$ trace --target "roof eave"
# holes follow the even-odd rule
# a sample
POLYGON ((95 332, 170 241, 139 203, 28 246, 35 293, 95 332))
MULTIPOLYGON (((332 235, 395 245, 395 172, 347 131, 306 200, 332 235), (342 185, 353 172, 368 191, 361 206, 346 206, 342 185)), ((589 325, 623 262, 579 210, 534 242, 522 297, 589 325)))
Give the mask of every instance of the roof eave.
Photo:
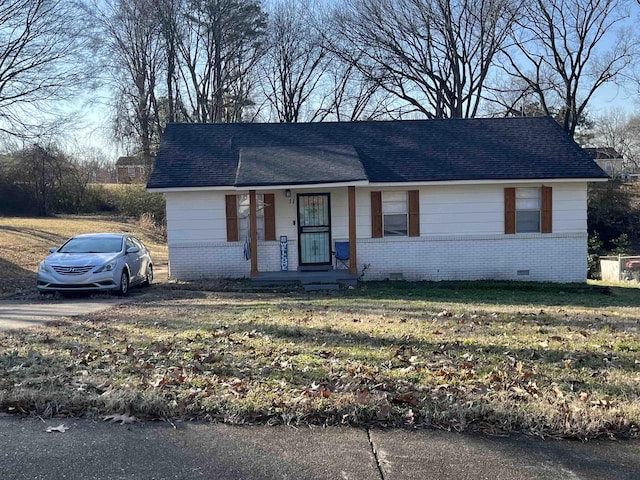
POLYGON ((158 193, 182 192, 195 191, 236 191, 259 190, 313 189, 324 188, 336 188, 352 186, 366 186, 369 184, 368 180, 353 180, 351 181, 312 183, 271 184, 249 185, 231 185, 209 186, 183 187, 147 187, 147 192, 158 193))
POLYGON ((403 185, 425 186, 436 185, 478 185, 501 184, 509 184, 558 183, 574 183, 597 182, 609 181, 609 177, 596 177, 592 178, 582 177, 569 177, 567 178, 513 178, 491 179, 460 179, 444 180, 407 182, 403 181, 397 182, 369 182, 369 186, 376 187, 385 187, 403 185))
POLYGON ((236 191, 259 190, 270 190, 334 188, 353 186, 362 187, 396 187, 401 185, 412 186, 471 185, 507 184, 574 183, 601 182, 608 181, 610 177, 573 177, 569 178, 521 178, 487 179, 445 180, 408 182, 404 181, 394 182, 370 182, 366 180, 361 180, 327 183, 284 184, 246 185, 229 185, 185 187, 147 187, 147 192, 158 193, 210 191, 236 191))

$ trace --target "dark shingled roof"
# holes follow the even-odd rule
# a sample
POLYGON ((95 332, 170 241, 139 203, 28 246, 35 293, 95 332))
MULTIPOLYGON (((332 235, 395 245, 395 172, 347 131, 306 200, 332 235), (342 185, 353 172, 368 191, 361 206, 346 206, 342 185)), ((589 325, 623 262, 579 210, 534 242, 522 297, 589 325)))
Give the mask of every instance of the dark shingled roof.
POLYGON ((280 146, 258 147, 243 147, 239 148, 240 160, 236 182, 236 186, 292 184, 325 183, 346 182, 368 180, 355 148, 350 145, 318 145, 316 146, 280 146), (295 168, 291 168, 292 162, 295 162, 295 168))
POLYGON ((590 179, 608 178, 588 154, 571 139, 552 118, 545 117, 519 118, 428 120, 334 123, 315 123, 169 124, 165 130, 148 187, 155 188, 230 186, 259 186, 349 182, 363 180, 374 182, 406 182, 475 180, 567 179, 571 178, 590 179))

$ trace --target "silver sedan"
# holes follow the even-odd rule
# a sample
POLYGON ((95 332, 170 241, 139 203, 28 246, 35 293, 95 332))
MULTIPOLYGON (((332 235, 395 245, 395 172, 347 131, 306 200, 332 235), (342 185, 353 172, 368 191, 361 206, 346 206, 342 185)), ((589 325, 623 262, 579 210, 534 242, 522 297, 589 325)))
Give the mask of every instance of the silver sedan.
POLYGON ((75 236, 66 241, 60 248, 50 248, 51 254, 40 263, 37 275, 37 288, 42 293, 108 291, 123 296, 127 295, 130 287, 138 284, 149 285, 153 282, 153 263, 149 252, 140 240, 130 234, 96 233, 75 236))

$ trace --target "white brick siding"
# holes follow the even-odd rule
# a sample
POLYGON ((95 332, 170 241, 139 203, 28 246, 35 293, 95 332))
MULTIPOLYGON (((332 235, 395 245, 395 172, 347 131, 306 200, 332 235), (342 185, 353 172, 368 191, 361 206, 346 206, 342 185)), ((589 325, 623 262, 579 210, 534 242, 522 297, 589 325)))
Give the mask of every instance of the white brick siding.
MULTIPOLYGON (((362 239, 357 242, 358 258, 358 273, 362 272, 365 265, 369 265, 364 276, 364 280, 375 280, 386 279, 395 274, 401 274, 405 280, 468 280, 491 279, 566 282, 581 282, 585 280, 587 265, 587 234, 528 234, 515 236, 499 235, 430 237, 381 239, 362 239)), ((244 260, 242 242, 204 242, 200 243, 173 245, 170 250, 170 277, 186 280, 205 278, 248 278, 250 274, 250 262, 244 260)), ((280 242, 260 242, 258 250, 259 271, 280 271, 280 242)), ((289 268, 294 271, 297 267, 297 246, 295 241, 289 241, 289 268)))
MULTIPOLYGON (((587 260, 586 206, 586 182, 572 183, 553 183, 553 234, 504 234, 504 187, 518 184, 452 185, 434 185, 415 187, 356 188, 358 272, 362 272, 364 265, 370 265, 365 274, 365 280, 384 279, 396 273, 408 280, 500 279, 567 282, 582 282, 586 280, 587 260), (371 215, 370 192, 374 190, 420 189, 420 237, 371 238, 371 215)), ((180 192, 166 193, 170 274, 172 278, 188 280, 202 278, 241 278, 250 276, 250 262, 243 259, 244 242, 226 242, 226 227, 224 195, 246 193, 238 191, 180 192)), ((286 235, 288 240, 289 271, 298 269, 296 199, 298 193, 330 193, 331 199, 332 241, 348 239, 347 188, 324 188, 316 190, 293 190, 291 197, 286 197, 283 191, 275 190, 276 236, 286 235)), ((280 271, 280 246, 278 240, 258 243, 258 271, 280 271)))
MULTIPOLYGON (((208 278, 250 278, 250 261, 244 259, 244 242, 198 242, 196 243, 175 243, 169 247, 169 274, 171 278, 183 280, 194 280, 208 278)), ((258 271, 280 271, 280 241, 260 241, 258 245, 258 271)), ((292 264, 297 266, 297 248, 296 241, 288 243, 288 254, 290 269, 292 264)))
POLYGON ((587 234, 528 234, 524 235, 499 235, 453 236, 358 240, 358 271, 362 272, 365 265, 369 265, 364 275, 365 280, 385 279, 398 272, 405 280, 469 280, 492 279, 565 282, 581 282, 585 280, 587 265, 587 234))

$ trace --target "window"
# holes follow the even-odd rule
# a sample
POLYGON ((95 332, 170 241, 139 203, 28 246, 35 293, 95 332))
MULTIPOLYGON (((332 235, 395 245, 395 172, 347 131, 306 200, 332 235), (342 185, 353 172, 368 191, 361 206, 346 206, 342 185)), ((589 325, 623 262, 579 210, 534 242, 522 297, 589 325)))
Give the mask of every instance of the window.
POLYGON ((372 238, 381 238, 384 236, 401 236, 420 237, 420 196, 418 190, 410 190, 408 191, 392 191, 388 192, 374 191, 371 192, 371 214, 372 238))
POLYGON ((130 178, 134 178, 136 174, 136 170, 135 166, 129 166, 127 167, 128 175, 130 178))
POLYGON ((385 237, 392 236, 408 236, 408 211, 407 192, 383 192, 382 199, 383 227, 383 234, 385 237))
POLYGON ((541 208, 541 195, 540 188, 516 188, 516 232, 521 233, 540 232, 541 208))
POLYGON ((504 189, 505 234, 526 233, 552 233, 552 187, 546 186, 534 187, 519 188, 509 187, 504 189))
MULTIPOLYGON (((231 242, 240 241, 244 241, 249 237, 250 214, 250 201, 248 193, 241 195, 225 195, 227 241, 231 242)), ((275 215, 275 194, 256 194, 256 215, 257 231, 256 233, 258 240, 263 240, 272 241, 276 240, 275 215)))
POLYGON ((126 244, 125 249, 128 250, 131 248, 136 247, 136 246, 131 237, 127 237, 126 240, 126 244))
MULTIPOLYGON (((249 194, 242 194, 237 196, 238 202, 238 213, 239 235, 240 240, 242 241, 248 238, 249 234, 250 216, 250 205, 249 194)), ((256 214, 257 228, 257 236, 258 240, 264 240, 264 213, 265 203, 263 194, 256 194, 257 210, 256 214)))

